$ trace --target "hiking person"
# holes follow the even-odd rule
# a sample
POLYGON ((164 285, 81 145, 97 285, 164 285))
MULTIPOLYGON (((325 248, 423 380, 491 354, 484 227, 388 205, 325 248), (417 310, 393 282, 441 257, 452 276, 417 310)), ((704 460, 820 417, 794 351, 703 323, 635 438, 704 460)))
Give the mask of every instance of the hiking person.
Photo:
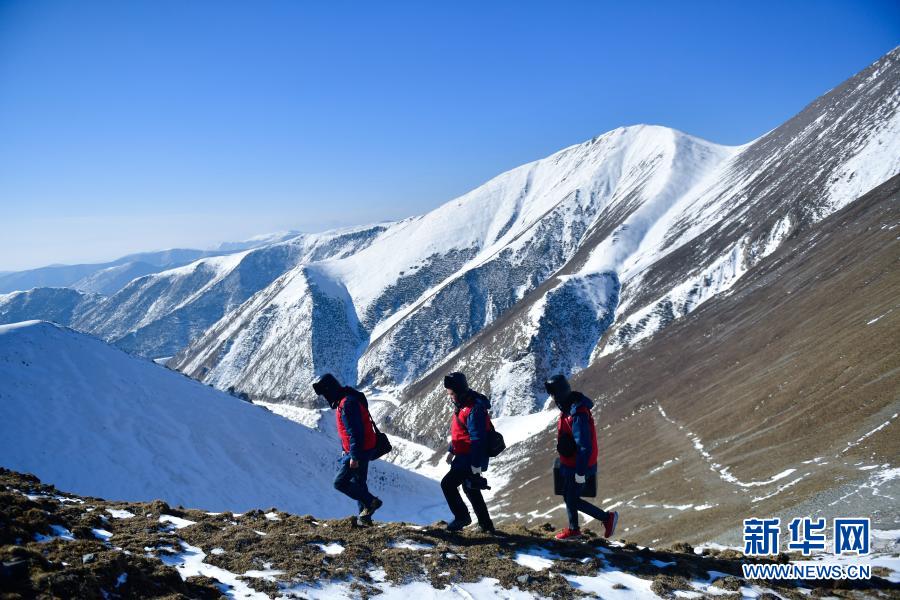
POLYGON ((614 534, 618 519, 618 513, 614 511, 607 512, 581 498, 581 493, 588 476, 596 475, 598 451, 596 428, 591 410, 593 402, 581 393, 572 390, 564 375, 556 375, 545 381, 545 389, 553 398, 560 411, 557 432, 557 447, 563 484, 564 497, 568 519, 568 526, 555 536, 559 541, 581 537, 578 512, 582 512, 605 524, 604 537, 609 538, 614 534))
POLYGON ((455 406, 451 420, 451 439, 448 449, 447 461, 450 465, 450 470, 441 482, 441 487, 454 518, 447 526, 448 531, 460 531, 472 522, 469 512, 461 497, 459 489, 461 485, 476 515, 480 531, 484 533, 494 533, 494 526, 489 515, 481 490, 488 489, 487 482, 482 475, 488 465, 486 437, 490 424, 489 412, 490 402, 485 396, 469 388, 465 375, 456 371, 444 377, 444 385, 455 406))
POLYGON ((368 467, 376 444, 375 427, 369 413, 366 397, 360 391, 348 386, 342 386, 332 374, 327 373, 312 385, 314 390, 318 395, 323 396, 335 412, 338 433, 340 437, 343 453, 340 468, 334 480, 334 488, 357 502, 359 511, 358 522, 365 525, 371 525, 374 512, 383 505, 382 501, 369 492, 367 484, 368 467))

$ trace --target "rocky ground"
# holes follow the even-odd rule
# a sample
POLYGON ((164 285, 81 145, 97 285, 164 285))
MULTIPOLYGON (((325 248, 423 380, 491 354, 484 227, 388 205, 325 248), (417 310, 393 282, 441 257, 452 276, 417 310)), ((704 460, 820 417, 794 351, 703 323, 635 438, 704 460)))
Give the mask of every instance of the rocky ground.
POLYGON ((811 586, 744 580, 741 574, 742 555, 734 550, 705 550, 700 555, 685 543, 666 550, 654 550, 619 541, 607 541, 590 532, 583 541, 563 543, 553 540, 551 524, 533 528, 506 526, 496 536, 470 532, 450 535, 440 524, 422 527, 399 523, 378 523, 373 527, 359 527, 353 518, 328 521, 271 510, 242 513, 210 513, 160 503, 115 502, 63 493, 31 476, 0 469, 0 598, 247 598, 396 597, 429 590, 433 597, 531 597, 568 598, 605 596, 634 597, 715 597, 719 598, 900 597, 900 586, 889 581, 890 571, 876 567, 873 579, 863 584, 827 580, 811 586))

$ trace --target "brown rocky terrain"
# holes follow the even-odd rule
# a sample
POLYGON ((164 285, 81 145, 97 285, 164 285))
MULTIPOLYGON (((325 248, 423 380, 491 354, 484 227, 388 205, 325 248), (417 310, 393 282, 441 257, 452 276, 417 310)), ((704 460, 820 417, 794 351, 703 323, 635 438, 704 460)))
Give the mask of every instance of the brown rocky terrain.
MULTIPOLYGON (((239 515, 173 507, 159 501, 148 503, 118 502, 63 493, 31 476, 0 469, 0 556, 3 568, 0 589, 1 598, 217 598, 221 596, 302 597, 332 582, 345 583, 344 592, 360 598, 375 597, 389 587, 424 581, 437 590, 492 577, 501 588, 530 592, 534 597, 573 598, 586 596, 571 579, 620 572, 660 597, 672 597, 676 591, 695 591, 697 585, 720 598, 740 598, 742 589, 757 589, 762 597, 805 598, 810 593, 816 596, 857 597, 898 597, 897 585, 879 577, 889 575, 883 568, 865 585, 830 581, 802 590, 791 584, 743 580, 740 564, 746 560, 737 552, 705 550, 701 556, 685 543, 668 550, 651 550, 623 541, 609 542, 591 534, 579 542, 560 543, 550 538, 553 527, 504 527, 497 537, 474 533, 448 534, 440 523, 422 528, 401 523, 378 523, 373 527, 359 527, 353 519, 327 521, 273 510, 252 511, 239 515), (200 556, 211 577, 179 573, 191 555, 200 556), (529 568, 515 559, 522 552, 549 557, 544 569, 529 568)), ((629 584, 615 583, 613 589, 627 592, 629 584)), ((781 554, 779 562, 792 558, 781 554)))

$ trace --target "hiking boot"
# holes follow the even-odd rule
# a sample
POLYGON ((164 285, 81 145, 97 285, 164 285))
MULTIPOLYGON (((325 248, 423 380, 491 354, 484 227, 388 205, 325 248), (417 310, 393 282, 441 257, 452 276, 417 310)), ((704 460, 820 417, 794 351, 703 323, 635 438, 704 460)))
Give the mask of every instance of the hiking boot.
POLYGON ((373 521, 371 516, 358 516, 357 519, 357 525, 365 527, 369 527, 373 525, 373 521))
POLYGON ((566 527, 562 531, 555 535, 555 539, 559 540, 563 540, 576 539, 580 538, 582 535, 579 529, 573 529, 566 527))
POLYGON ((604 532, 604 537, 608 538, 612 537, 615 531, 617 525, 618 517, 618 511, 610 511, 608 515, 604 522, 605 529, 604 532))
POLYGON ((383 504, 382 500, 376 497, 375 497, 368 506, 361 511, 359 515, 359 519, 368 519, 370 524, 372 520, 372 516, 378 508, 380 508, 383 504))
POLYGON ((453 532, 461 531, 465 527, 471 524, 471 518, 462 519, 454 518, 446 527, 447 530, 453 532))
POLYGON ((484 523, 486 524, 478 523, 477 529, 480 533, 487 534, 495 534, 495 529, 492 523, 484 523))

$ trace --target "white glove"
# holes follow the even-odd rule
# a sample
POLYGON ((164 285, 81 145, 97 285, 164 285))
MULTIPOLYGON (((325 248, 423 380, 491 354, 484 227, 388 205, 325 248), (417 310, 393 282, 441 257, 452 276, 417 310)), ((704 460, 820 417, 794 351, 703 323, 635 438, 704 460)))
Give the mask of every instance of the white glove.
POLYGON ((445 462, 448 464, 452 463, 453 457, 454 456, 452 453, 448 453, 446 457, 445 462))
POLYGON ((584 484, 586 481, 586 476, 584 475, 580 475, 576 474, 574 479, 576 483, 580 484, 584 484))
POLYGON ((474 475, 478 475, 481 474, 482 470, 480 467, 473 466, 472 465, 471 470, 474 475))

